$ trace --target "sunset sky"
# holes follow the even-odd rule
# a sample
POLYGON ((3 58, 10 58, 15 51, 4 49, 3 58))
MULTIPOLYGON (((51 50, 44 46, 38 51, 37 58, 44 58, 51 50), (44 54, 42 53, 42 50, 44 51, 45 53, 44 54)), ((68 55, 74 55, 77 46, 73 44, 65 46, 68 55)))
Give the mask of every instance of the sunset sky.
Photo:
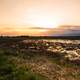
POLYGON ((45 36, 62 35, 79 35, 80 33, 80 0, 0 0, 0 35, 22 35, 39 36, 37 35, 41 36, 45 36))

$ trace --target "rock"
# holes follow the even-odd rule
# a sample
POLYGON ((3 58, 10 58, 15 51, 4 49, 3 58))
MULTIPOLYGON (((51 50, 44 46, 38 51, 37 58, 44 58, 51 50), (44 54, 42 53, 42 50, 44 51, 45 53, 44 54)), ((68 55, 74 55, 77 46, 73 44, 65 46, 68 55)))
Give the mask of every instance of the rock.
POLYGON ((71 61, 80 60, 80 55, 75 51, 66 51, 67 55, 66 53, 65 58, 69 59, 71 61))

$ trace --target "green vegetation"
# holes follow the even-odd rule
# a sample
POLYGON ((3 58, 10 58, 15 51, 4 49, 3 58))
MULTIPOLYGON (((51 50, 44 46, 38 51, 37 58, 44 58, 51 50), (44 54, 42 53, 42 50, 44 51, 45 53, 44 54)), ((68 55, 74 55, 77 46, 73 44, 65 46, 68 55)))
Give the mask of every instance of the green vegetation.
POLYGON ((5 37, 7 38, 1 38, 0 43, 0 80, 71 80, 69 79, 76 80, 80 80, 80 63, 79 59, 80 59, 78 56, 80 52, 80 47, 79 42, 69 40, 71 41, 68 42, 67 40, 63 42, 65 43, 58 42, 56 39, 56 42, 49 42, 49 40, 42 40, 28 39, 23 41, 23 38, 11 38, 5 37), (70 61, 68 57, 67 58, 64 56, 68 55, 67 56, 69 55, 69 53, 72 58, 73 61, 70 61), (76 57, 77 59, 78 60, 73 60, 76 57), (74 54, 74 56, 73 58, 72 54, 74 54), (75 56, 76 55, 77 53, 77 56, 75 56), (77 44, 74 44, 75 43, 77 44))
POLYGON ((15 64, 17 63, 12 63, 14 62, 9 59, 10 58, 12 58, 12 56, 8 55, 7 56, 5 51, 1 52, 3 51, 0 51, 0 80, 46 80, 44 77, 31 71, 30 69, 26 67, 24 68, 25 67, 17 68, 19 67, 15 64), (11 57, 9 57, 9 56, 10 56, 11 57))

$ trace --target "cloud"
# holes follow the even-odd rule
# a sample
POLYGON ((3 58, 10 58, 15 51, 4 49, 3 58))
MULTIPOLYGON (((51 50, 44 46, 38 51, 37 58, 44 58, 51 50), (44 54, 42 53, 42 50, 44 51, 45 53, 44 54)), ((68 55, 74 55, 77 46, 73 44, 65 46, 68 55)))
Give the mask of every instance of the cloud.
POLYGON ((80 30, 68 30, 70 31, 66 31, 63 35, 64 36, 80 36, 80 30))
POLYGON ((51 32, 51 35, 56 36, 80 36, 80 26, 74 26, 70 25, 72 26, 68 25, 63 25, 65 26, 60 26, 62 27, 58 28, 58 30, 54 31, 56 30, 52 30, 51 32), (54 32, 55 32, 55 33, 54 34, 54 32))
POLYGON ((47 28, 37 27, 31 27, 28 29, 49 29, 51 28, 47 28))
POLYGON ((36 27, 32 27, 32 24, 31 26, 30 24, 31 27, 25 26, 27 25, 23 26, 21 26, 17 25, 19 26, 15 25, 17 26, 13 25, 6 25, 8 26, 3 25, 3 27, 1 24, 0 29, 0 34, 5 35, 28 35, 33 36, 31 35, 36 36, 79 36, 80 34, 80 26, 64 25, 57 28, 48 28, 36 27))

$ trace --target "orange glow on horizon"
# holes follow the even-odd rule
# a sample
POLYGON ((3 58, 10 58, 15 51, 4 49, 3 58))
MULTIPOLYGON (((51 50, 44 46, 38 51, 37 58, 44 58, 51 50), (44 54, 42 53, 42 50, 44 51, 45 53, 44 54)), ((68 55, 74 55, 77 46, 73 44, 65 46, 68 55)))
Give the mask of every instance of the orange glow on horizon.
POLYGON ((47 35, 44 33, 47 33, 48 29, 37 29, 31 28, 33 29, 29 28, 25 29, 26 28, 19 28, 13 27, 15 28, 3 27, 5 28, 0 28, 0 34, 2 35, 6 35, 7 37, 7 35, 11 36, 22 35, 35 36, 33 35, 38 36, 43 36, 44 34, 47 35))

